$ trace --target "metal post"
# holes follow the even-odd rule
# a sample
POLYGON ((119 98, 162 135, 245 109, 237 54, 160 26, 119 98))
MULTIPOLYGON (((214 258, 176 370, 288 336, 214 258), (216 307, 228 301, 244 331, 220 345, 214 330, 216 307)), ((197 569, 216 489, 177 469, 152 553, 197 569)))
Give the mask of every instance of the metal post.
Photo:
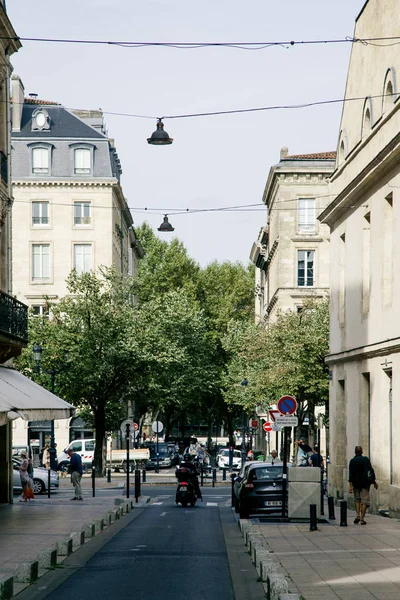
POLYGON ((130 497, 129 493, 130 483, 130 458, 129 447, 130 443, 129 439, 130 433, 130 425, 128 422, 126 425, 127 452, 126 457, 126 489, 127 487, 126 493, 126 497, 128 498, 130 497))
POLYGON ((323 474, 324 476, 323 470, 324 469, 320 468, 321 473, 320 480, 320 511, 321 515, 324 515, 324 485, 323 474))
POLYGON ((241 456, 242 464, 243 466, 246 460, 246 442, 245 438, 246 422, 246 415, 245 411, 243 411, 242 422, 243 420, 242 429, 242 435, 241 452, 241 456))
POLYGON ((347 501, 343 500, 341 500, 340 503, 340 526, 342 527, 346 527, 347 525, 347 501))
MULTIPOLYGON (((51 435, 50 442, 50 450, 49 448, 50 456, 50 469, 56 471, 57 467, 56 460, 55 435, 54 422, 54 418, 50 422, 51 426, 51 430, 50 435, 51 435)), ((54 394, 55 392, 55 376, 56 372, 54 368, 50 371, 51 379, 51 393, 54 394)))
POLYGON ((310 504, 310 531, 316 531, 318 530, 317 523, 317 508, 316 504, 310 504))
POLYGON ((216 468, 213 468, 212 471, 212 487, 215 487, 216 480, 217 476, 217 472, 216 468))
POLYGON ((135 472, 135 499, 137 503, 139 498, 141 494, 140 470, 136 469, 135 472))
POLYGON ((110 467, 107 471, 107 483, 111 483, 111 470, 110 467))
POLYGON ((231 445, 229 448, 229 472, 231 473, 233 469, 233 448, 231 445))
POLYGON ((159 424, 158 417, 157 416, 156 425, 156 464, 155 473, 159 473, 159 427, 158 422, 159 424))
POLYGON ((203 486, 204 484, 204 469, 201 469, 200 478, 200 486, 203 486))
POLYGON ((146 481, 146 471, 145 467, 142 471, 142 482, 145 483, 146 481))
POLYGON ((233 474, 231 474, 231 505, 233 508, 235 501, 234 503, 235 498, 234 493, 234 485, 235 477, 237 477, 233 474))
POLYGON ((50 498, 51 492, 51 469, 48 469, 48 491, 48 498, 50 498))
POLYGON ((96 473, 94 464, 92 464, 92 474, 91 472, 92 480, 92 497, 95 497, 95 473, 96 473))
POLYGON ((222 474, 222 480, 225 481, 226 481, 226 469, 223 469, 222 474))
POLYGON ((282 518, 286 518, 286 503, 287 481, 287 457, 288 435, 288 428, 284 426, 283 430, 284 434, 283 439, 284 437, 283 454, 283 464, 282 485, 282 518))
POLYGON ((328 496, 328 505, 329 519, 331 520, 335 520, 335 516, 334 499, 332 496, 328 496))

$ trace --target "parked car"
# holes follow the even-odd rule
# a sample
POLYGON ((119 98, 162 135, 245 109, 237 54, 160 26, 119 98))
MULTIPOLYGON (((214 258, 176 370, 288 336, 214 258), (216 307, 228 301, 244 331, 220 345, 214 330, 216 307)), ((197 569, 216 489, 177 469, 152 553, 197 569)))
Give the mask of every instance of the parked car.
MULTIPOLYGON (((216 464, 219 469, 225 469, 229 468, 229 459, 230 449, 224 449, 221 453, 217 455, 216 460, 216 464)), ((241 465, 241 452, 238 450, 233 450, 232 465, 232 469, 239 469, 241 465)))
MULTIPOLYGON (((169 468, 176 464, 175 459, 171 454, 166 443, 158 443, 159 463, 159 467, 169 468)), ((156 468, 157 464, 157 455, 156 444, 148 444, 147 447, 150 451, 150 456, 146 463, 146 469, 150 470, 156 468)))
MULTIPOLYGON (((34 467, 33 474, 33 492, 36 496, 47 491, 48 483, 48 470, 40 467, 34 467)), ((22 461, 19 457, 13 456, 12 460, 13 464, 13 489, 15 493, 22 492, 22 487, 20 477, 19 467, 22 461)), ((50 488, 59 488, 59 476, 57 472, 50 470, 50 488)))
POLYGON ((240 518, 247 518, 252 514, 261 512, 265 514, 270 514, 281 512, 282 508, 282 485, 283 481, 282 472, 282 465, 275 465, 255 461, 244 465, 241 479, 234 482, 235 504, 235 508, 239 512, 240 518))

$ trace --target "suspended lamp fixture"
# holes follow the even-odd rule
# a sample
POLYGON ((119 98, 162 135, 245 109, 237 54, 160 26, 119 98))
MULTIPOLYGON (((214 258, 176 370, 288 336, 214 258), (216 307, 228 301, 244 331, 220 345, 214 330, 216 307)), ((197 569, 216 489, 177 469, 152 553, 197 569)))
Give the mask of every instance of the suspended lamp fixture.
POLYGON ((151 137, 147 139, 148 143, 152 145, 168 145, 173 143, 173 139, 169 137, 168 133, 164 129, 164 125, 161 118, 159 118, 157 124, 157 130, 152 133, 151 137))
POLYGON ((159 225, 158 231, 163 232, 170 232, 174 231, 174 229, 171 224, 170 224, 168 219, 168 215, 165 215, 163 221, 160 226, 159 225))

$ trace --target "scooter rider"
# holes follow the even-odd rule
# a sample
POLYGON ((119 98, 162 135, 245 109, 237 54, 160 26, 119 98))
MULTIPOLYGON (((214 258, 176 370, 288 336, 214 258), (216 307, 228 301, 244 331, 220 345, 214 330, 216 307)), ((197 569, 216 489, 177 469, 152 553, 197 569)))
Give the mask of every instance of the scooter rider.
POLYGON ((182 461, 179 468, 184 468, 190 472, 190 477, 194 487, 196 494, 198 498, 202 498, 202 496, 199 484, 198 477, 197 479, 198 472, 195 466, 191 461, 191 458, 189 454, 185 454, 183 462, 182 461))

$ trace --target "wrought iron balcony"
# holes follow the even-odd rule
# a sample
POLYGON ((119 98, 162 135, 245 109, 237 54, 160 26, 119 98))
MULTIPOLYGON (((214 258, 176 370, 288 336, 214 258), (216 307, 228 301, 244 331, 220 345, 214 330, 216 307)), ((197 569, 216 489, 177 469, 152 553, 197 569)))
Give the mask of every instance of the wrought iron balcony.
POLYGON ((25 343, 28 341, 28 307, 13 297, 3 292, 0 292, 0 335, 2 338, 4 344, 4 338, 7 336, 25 343))
POLYGON ((1 150, 0 155, 0 173, 1 179, 4 183, 8 184, 8 160, 7 155, 3 152, 1 150))

